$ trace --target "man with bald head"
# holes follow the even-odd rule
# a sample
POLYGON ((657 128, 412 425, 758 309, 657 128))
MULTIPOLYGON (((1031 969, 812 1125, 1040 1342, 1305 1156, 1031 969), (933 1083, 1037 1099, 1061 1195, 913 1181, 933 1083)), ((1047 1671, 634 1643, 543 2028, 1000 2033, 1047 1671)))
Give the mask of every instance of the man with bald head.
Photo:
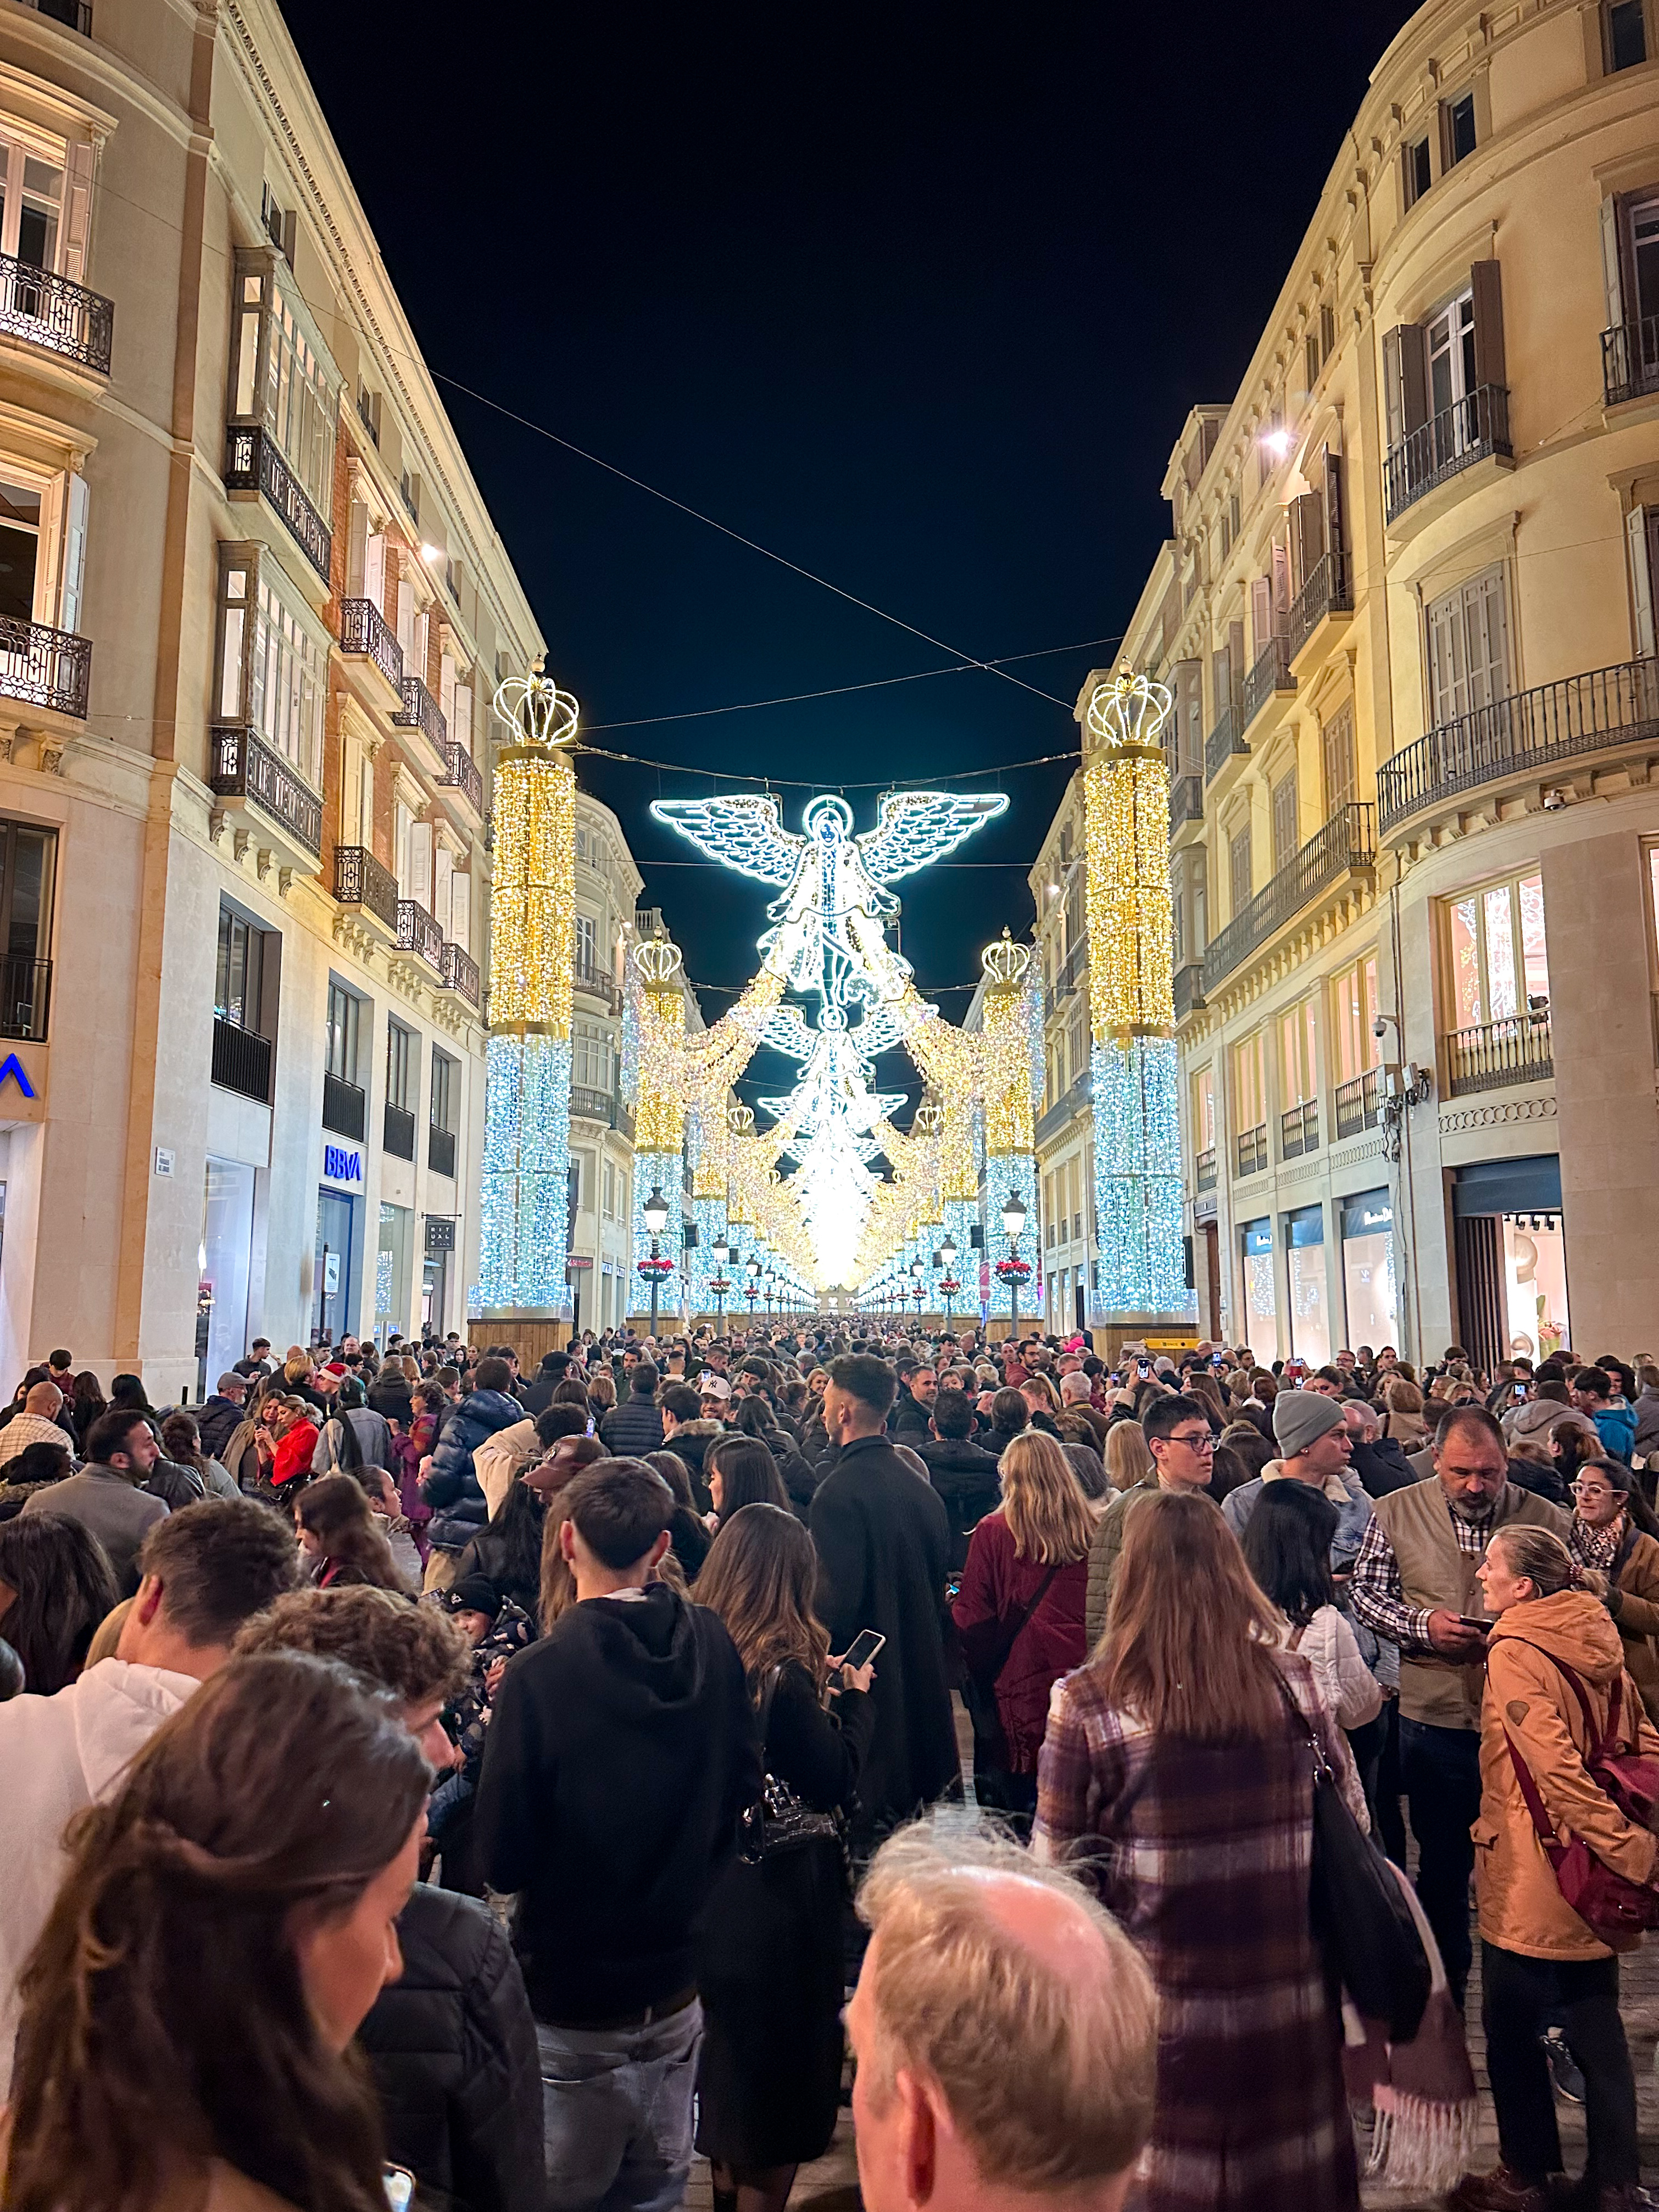
POLYGON ((68 1440, 58 1418, 64 1402, 63 1392, 52 1382, 45 1379, 32 1385, 26 1395, 21 1410, 0 1431, 0 1466, 3 1466, 32 1443, 45 1442, 62 1449, 68 1440))
POLYGON ((1077 1880, 1000 1839, 972 1836, 939 1840, 921 1823, 895 1835, 876 1855, 857 1905, 872 1935, 846 2021, 857 2063, 853 2095, 860 2191, 866 2212, 1024 2212, 1046 2197, 1073 2212, 1120 2212, 1152 2122, 1157 2000, 1140 1954, 1077 1880))

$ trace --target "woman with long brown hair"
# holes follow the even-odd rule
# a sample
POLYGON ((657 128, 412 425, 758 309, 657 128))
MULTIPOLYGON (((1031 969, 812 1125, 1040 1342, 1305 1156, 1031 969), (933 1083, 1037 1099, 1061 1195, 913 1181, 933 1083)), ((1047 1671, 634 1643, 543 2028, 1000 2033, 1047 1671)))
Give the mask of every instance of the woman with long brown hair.
POLYGON ((869 1694, 874 1666, 853 1668, 830 1661, 828 1634, 813 1610, 819 1563, 810 1535, 786 1506, 757 1503, 734 1511, 720 1528, 697 1580, 696 1601, 720 1614, 739 1653, 757 1714, 767 1782, 767 1818, 754 1817, 744 1855, 727 1869, 706 1911, 696 1976, 706 2020, 698 2081, 698 2149, 712 2161, 716 2212, 782 2212, 799 2164, 823 2155, 835 2131, 842 2064, 843 1861, 829 1816, 850 1808, 875 1721, 869 1694), (795 1820, 817 1815, 816 1832, 782 1844, 775 1817, 789 1802, 795 1820), (825 1692, 839 1690, 837 1718, 825 1711, 825 1692))
POLYGON ((0 2202, 11 2212, 169 2212, 187 2204, 203 2212, 384 2212, 380 2123, 372 2089, 344 2053, 381 1987, 403 1972, 394 1923, 414 1885, 430 1772, 396 1705, 333 1662, 294 1652, 233 1658, 149 1739, 112 1800, 80 1814, 70 1831, 70 1860, 57 1904, 26 1970, 0 2202))
POLYGON ((1343 2028, 1309 1921, 1314 1788, 1308 1738, 1315 1735, 1357 1821, 1368 1825, 1364 1801, 1345 1737, 1322 1706, 1308 1661, 1275 1645, 1279 1618, 1248 1572, 1237 1540, 1207 1497, 1162 1492, 1145 1500, 1128 1523, 1102 1643, 1094 1660, 1060 1684, 1042 1753, 1035 1848, 1051 1861, 1073 1860, 1142 1950, 1159 1990, 1160 2012, 1156 2118, 1139 2204, 1143 2212, 1279 2212, 1288 2204, 1358 2212, 1357 2162, 1340 2065, 1343 2028))
POLYGON ((408 1595, 409 1585, 370 1507, 367 1494, 355 1476, 342 1473, 321 1476, 302 1490, 295 1507, 299 1539, 318 1588, 365 1584, 408 1595))
POLYGON ((960 1592, 950 1607, 969 1672, 975 1729, 975 1788, 980 1804, 1027 1821, 1036 1807, 1037 1767, 1050 1692, 1056 1678, 1083 1663, 1087 1650, 1085 1617, 1089 1550, 1097 1523, 1065 1450, 1055 1440, 1035 1429, 1011 1441, 1000 1460, 1002 1505, 980 1520, 970 1538, 960 1592))

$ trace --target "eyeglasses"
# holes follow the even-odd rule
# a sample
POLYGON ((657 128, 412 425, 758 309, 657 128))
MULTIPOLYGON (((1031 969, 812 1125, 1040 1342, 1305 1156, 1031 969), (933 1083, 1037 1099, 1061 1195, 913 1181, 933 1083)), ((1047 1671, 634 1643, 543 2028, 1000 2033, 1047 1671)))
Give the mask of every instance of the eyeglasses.
POLYGON ((1177 1432, 1170 1435, 1166 1441, 1174 1443, 1181 1443, 1195 1451, 1213 1450, 1214 1440, 1210 1431, 1206 1429, 1200 1431, 1177 1432))
POLYGON ((1614 1494, 1611 1486, 1598 1481, 1590 1481, 1580 1480, 1569 1486, 1574 1494, 1581 1498, 1594 1498, 1609 1497, 1614 1494))

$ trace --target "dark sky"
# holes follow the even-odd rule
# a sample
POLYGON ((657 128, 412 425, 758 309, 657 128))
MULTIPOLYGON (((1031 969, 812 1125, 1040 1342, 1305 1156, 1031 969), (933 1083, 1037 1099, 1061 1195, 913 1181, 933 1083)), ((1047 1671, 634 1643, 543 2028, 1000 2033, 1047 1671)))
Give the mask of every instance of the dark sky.
MULTIPOLYGON (((434 36, 402 0, 286 0, 286 13, 429 364, 953 647, 988 659, 1121 634, 1168 523, 1158 487, 1188 406, 1232 395, 1377 58, 1410 11, 1403 0, 1253 7, 825 5, 464 7, 434 36)), ((764 893, 707 865, 645 811, 651 798, 711 792, 736 770, 840 785, 927 778, 1066 750, 1077 740, 1070 702, 1109 644, 1019 662, 1013 672, 1062 704, 977 672, 799 705, 605 731, 598 726, 908 674, 951 659, 474 403, 445 392, 472 465, 593 742, 704 771, 698 776, 586 759, 581 781, 614 808, 699 984, 740 986, 753 972, 764 893)), ((937 869, 904 886, 903 947, 925 988, 970 983, 982 943, 1031 919, 1024 876, 1070 769, 982 778, 1012 794, 1008 814, 955 857, 1020 866, 937 869)), ((848 793, 866 826, 877 792, 848 793)))

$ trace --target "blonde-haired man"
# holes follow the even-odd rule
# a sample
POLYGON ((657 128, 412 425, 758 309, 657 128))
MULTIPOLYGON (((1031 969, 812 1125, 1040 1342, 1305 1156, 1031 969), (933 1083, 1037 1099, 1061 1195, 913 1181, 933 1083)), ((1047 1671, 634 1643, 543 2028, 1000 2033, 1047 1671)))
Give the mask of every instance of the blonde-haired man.
POLYGON ((858 2064, 853 2096, 860 2187, 866 2212, 1013 2212, 1042 2201, 1071 2212, 1120 2212, 1152 2124, 1155 2076, 1156 1998, 1146 1965, 1114 1921, 1073 1878, 1001 1840, 972 1836, 936 1840, 924 1823, 899 1832, 878 1852, 858 1901, 872 1936, 846 2020, 858 2064))

